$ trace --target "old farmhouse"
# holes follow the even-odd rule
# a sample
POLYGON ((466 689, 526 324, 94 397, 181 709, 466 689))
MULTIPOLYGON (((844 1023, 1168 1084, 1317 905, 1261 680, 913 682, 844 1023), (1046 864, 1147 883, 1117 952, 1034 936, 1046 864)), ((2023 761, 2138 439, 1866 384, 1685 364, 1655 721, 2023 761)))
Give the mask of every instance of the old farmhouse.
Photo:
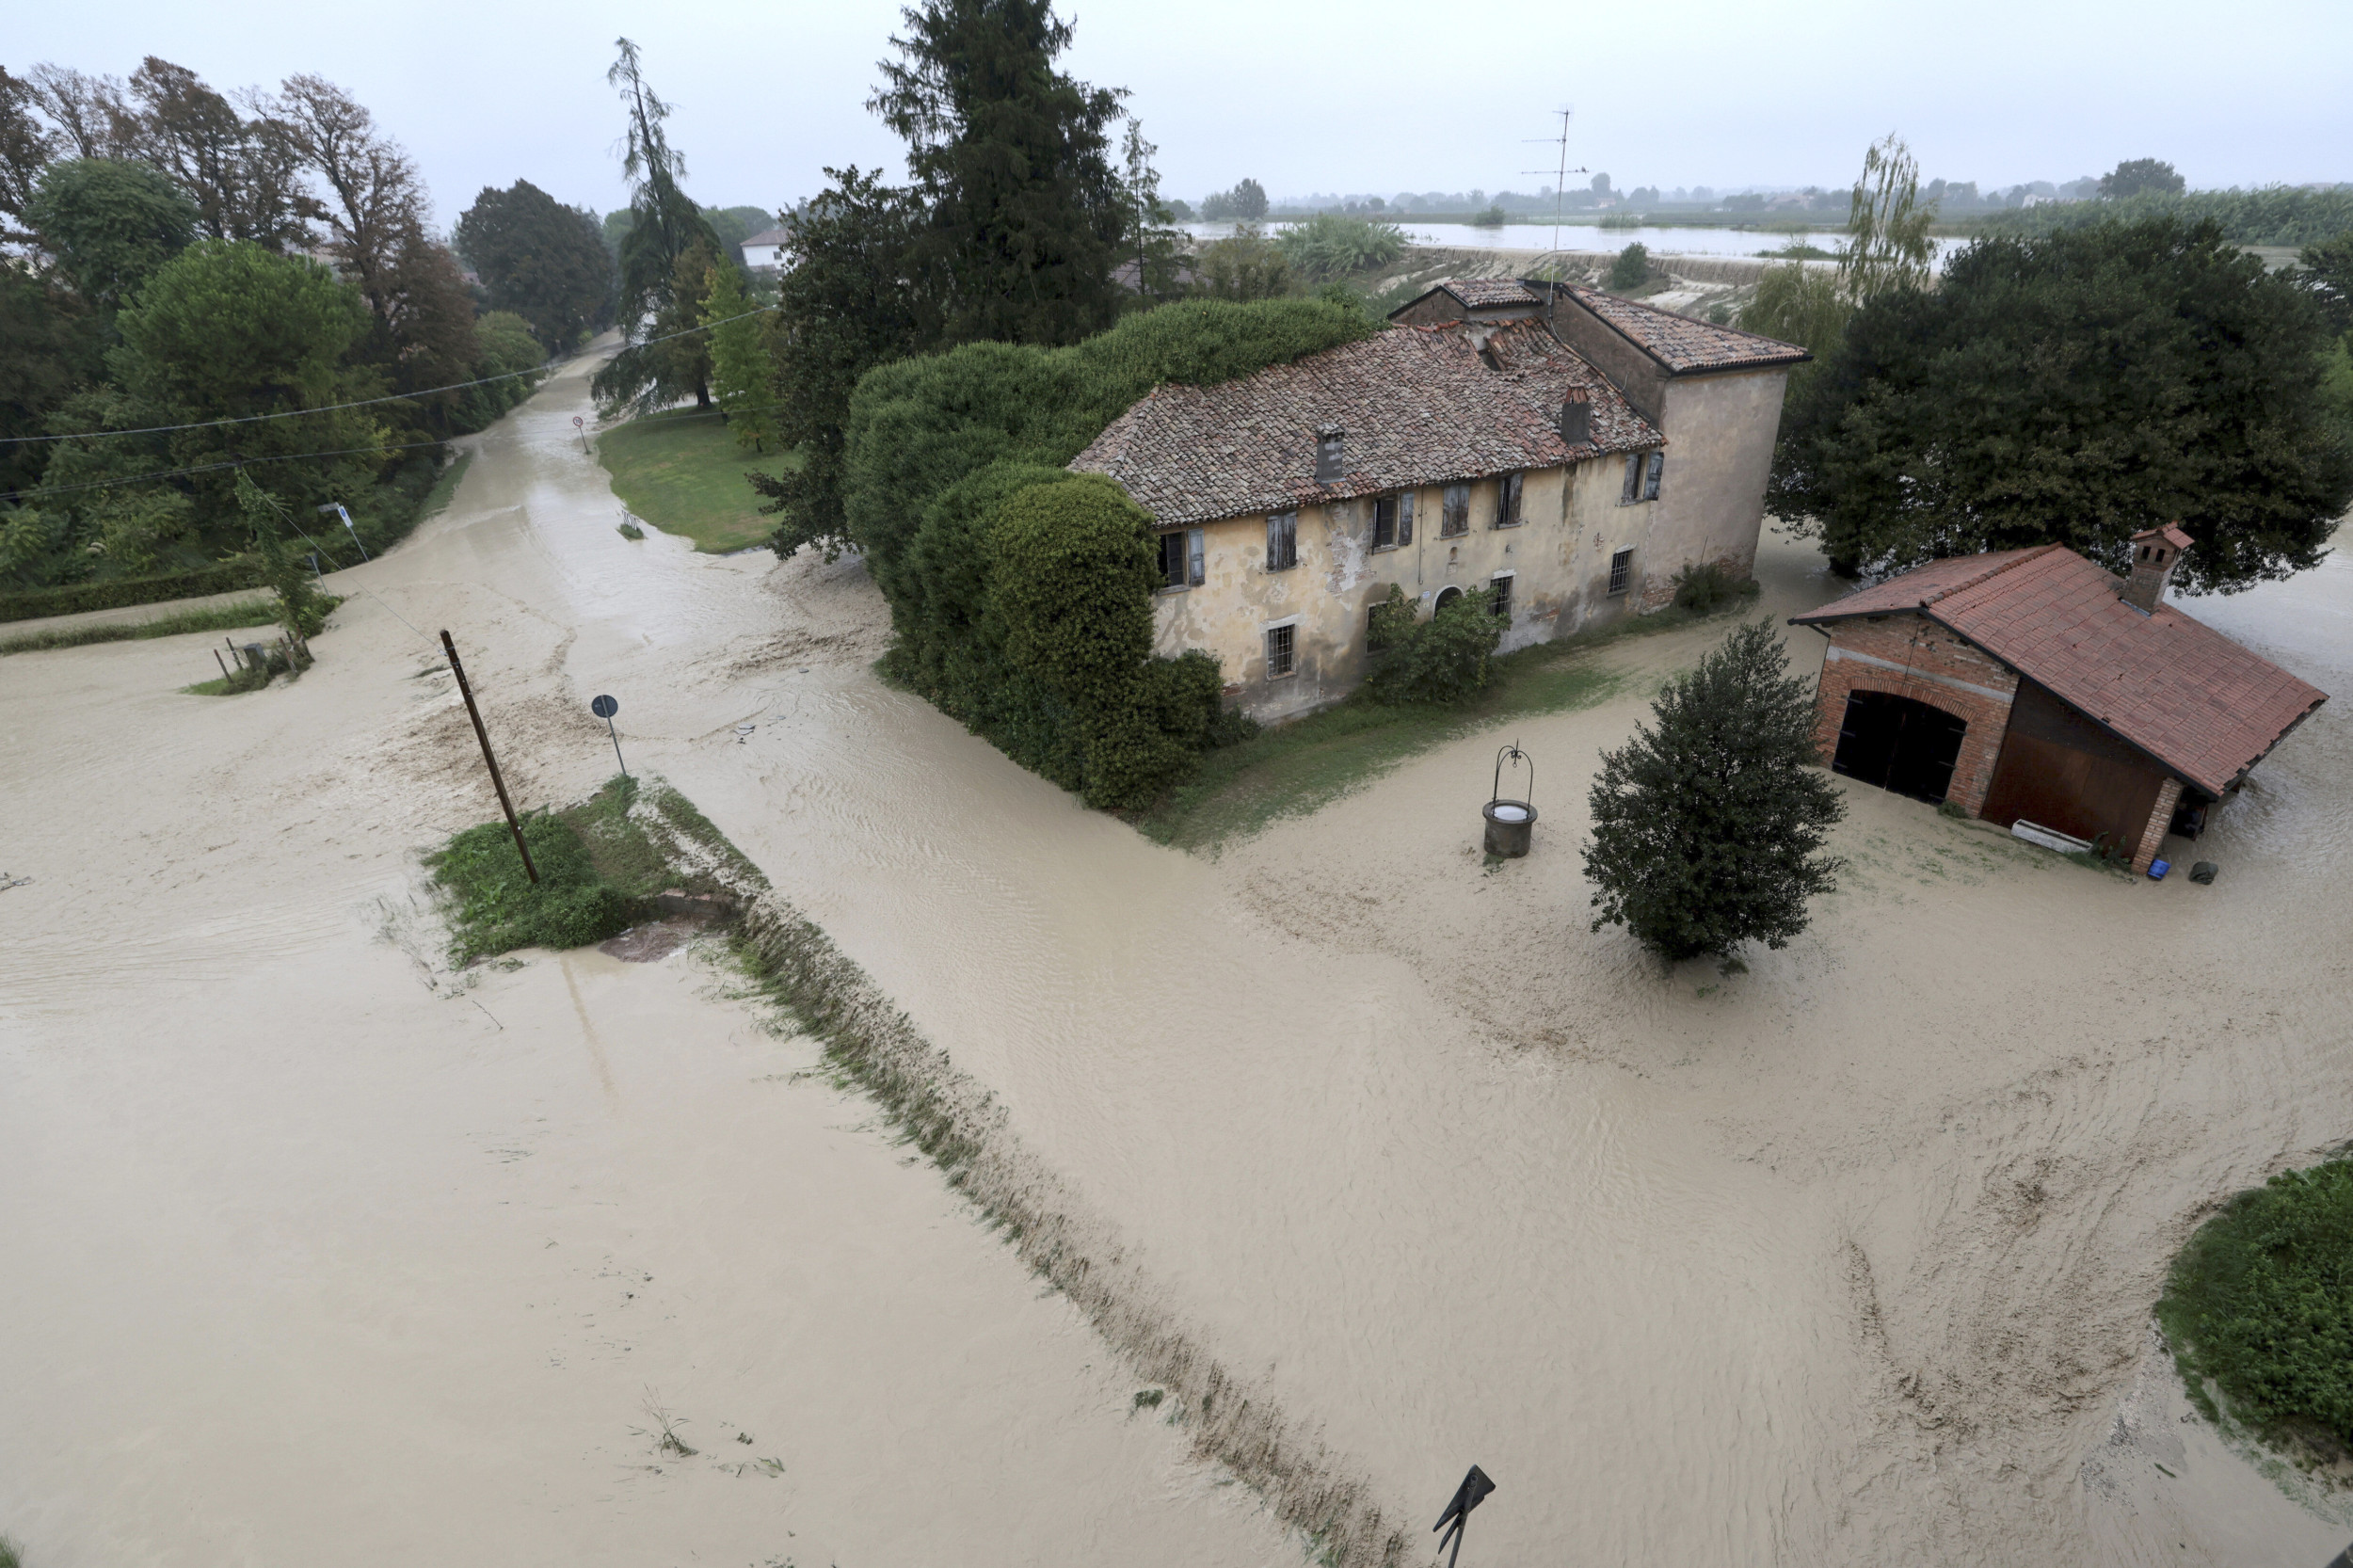
POLYGON ((2238 790, 2251 769, 2324 700, 2326 695, 2161 600, 2187 536, 2171 525, 2135 536, 2131 577, 2123 582, 2067 548, 2055 545, 1941 560, 1850 594, 1793 622, 1816 627, 1830 639, 1819 681, 1817 744, 1834 771, 2008 826, 2022 821, 2128 856, 2137 872, 2149 869, 2169 831, 2196 836, 2209 808, 2238 790))
POLYGON ((1204 650, 1220 659, 1230 701, 1261 719, 1292 716, 1346 695, 1366 673, 1369 610, 1399 584, 1426 615, 1456 593, 1487 592, 1507 621, 1506 650, 1666 603, 1684 567, 1712 561, 1740 578, 1752 571, 1785 382, 1802 349, 1584 289, 1483 280, 1444 284, 1397 312, 1397 327, 1363 340, 1216 387, 1161 387, 1121 415, 1070 466, 1112 476, 1156 520, 1164 584, 1156 606, 1156 651, 1204 650))

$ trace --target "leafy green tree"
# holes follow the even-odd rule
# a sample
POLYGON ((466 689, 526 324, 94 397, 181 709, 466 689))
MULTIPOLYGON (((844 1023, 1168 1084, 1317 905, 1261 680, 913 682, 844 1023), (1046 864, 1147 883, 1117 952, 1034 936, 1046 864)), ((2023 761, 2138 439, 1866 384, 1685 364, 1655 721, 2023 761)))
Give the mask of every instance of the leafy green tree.
POLYGON ((1232 192, 1232 199, 1235 216, 1247 223, 1263 220, 1269 210, 1269 200, 1262 186, 1255 179, 1246 177, 1237 184, 1232 192))
POLYGON ((1406 235, 1396 225, 1351 216, 1324 213, 1284 229, 1274 241, 1292 272, 1310 282, 1337 279, 1388 266, 1403 254, 1406 235))
POLYGON ((198 214, 193 202, 163 175, 142 165, 105 159, 72 159, 49 166, 24 214, 66 279, 85 299, 104 310, 114 310, 129 300, 154 272, 191 243, 197 232, 198 214))
POLYGON ((1589 797, 1593 830, 1582 855, 1596 913, 1591 928, 1623 924, 1644 946, 1671 963, 1710 954, 1736 965, 1737 947, 1758 939, 1778 950, 1806 927, 1808 901, 1833 891, 1842 862, 1823 852, 1831 827, 1844 816, 1844 799, 1818 765, 1813 741, 1816 704, 1808 683, 1789 675, 1785 651, 1769 620, 1738 628, 1687 674, 1670 681, 1653 706, 1653 721, 1623 747, 1605 753, 1589 797))
MULTIPOLYGON (((40 177, 57 152, 58 141, 39 115, 40 96, 33 83, 10 73, 0 65, 0 215, 22 220, 40 177)), ((0 242, 30 237, 28 231, 20 225, 0 225, 0 242)))
MULTIPOLYGON (((357 291, 318 263, 273 254, 253 243, 202 240, 161 268, 117 319, 122 344, 109 357, 115 377, 129 396, 163 417, 139 424, 214 422, 348 402, 381 392, 374 375, 346 365, 346 355, 370 330, 371 313, 357 291)), ((279 491, 307 506, 367 487, 379 451, 381 429, 367 409, 342 408, 317 414, 184 429, 168 438, 174 465, 197 466, 305 455, 271 473, 279 491), (340 456, 308 460, 314 452, 340 456)), ((231 481, 219 472, 193 476, 190 486, 223 512, 231 481)))
POLYGON ((0 492, 13 492, 36 485, 47 456, 44 443, 24 440, 45 433, 47 416, 82 386, 103 374, 98 320, 82 300, 49 280, 15 267, 0 265, 0 492))
POLYGON ((300 644, 317 630, 325 617, 301 555, 293 549, 288 536, 293 519, 285 504, 257 484, 248 472, 238 471, 233 489, 238 508, 251 533, 252 546, 265 583, 279 599, 280 623, 291 643, 300 644))
POLYGON ((189 69, 150 56, 129 81, 129 93, 136 107, 126 111, 126 146, 135 155, 157 168, 196 202, 200 232, 215 239, 249 241, 276 250, 298 248, 312 240, 308 220, 319 215, 320 207, 302 188, 300 153, 289 126, 266 114, 248 120, 189 69))
POLYGON ((2186 587, 2228 591, 2313 566, 2353 494, 2353 458, 2329 418, 2322 390, 2328 325, 2311 292, 2226 240, 2217 226, 2160 219, 2031 237, 1988 236, 1949 259, 1938 289, 1895 291, 1864 303, 1817 375, 1792 398, 1768 497, 1777 513, 1818 532, 1833 561, 1893 569, 1942 556, 2058 541, 2121 570, 2132 533, 2178 520, 2198 542, 2180 567, 2186 587))
POLYGON ((1112 161, 1108 130, 1119 115, 1119 93, 1088 86, 1053 68, 1074 35, 1045 0, 922 0, 903 11, 907 32, 891 40, 903 58, 882 63, 883 82, 867 105, 908 143, 908 167, 926 218, 914 236, 912 268, 935 278, 945 303, 943 340, 1066 344, 1104 328, 1119 314, 1120 295, 1112 278, 1130 222, 1130 200, 1112 161))
POLYGON ((729 261, 712 266, 701 315, 711 362, 713 401, 728 422, 739 448, 760 453, 775 437, 774 364, 768 349, 770 326, 766 315, 758 312, 743 287, 743 272, 729 261))
POLYGON ((2304 248, 2299 256, 2305 281, 2319 302, 2330 330, 2342 336, 2353 333, 2353 231, 2304 248))
POLYGON ((1612 264, 1609 277, 1609 287, 1622 291, 1640 287, 1650 280, 1651 264, 1646 247, 1641 242, 1633 242, 1625 247, 1612 264))
POLYGON ((2152 158, 2123 161, 2098 181, 2098 194, 2104 198, 2118 199, 2145 194, 2180 197, 2185 190, 2185 181, 2169 163, 2152 158))
POLYGON ((1239 228, 1234 234, 1204 246, 1195 257, 1196 291, 1206 296, 1241 303, 1278 297, 1291 292, 1289 264, 1283 250, 1254 228, 1239 228))
POLYGON ((1454 703, 1469 698, 1485 686, 1492 659, 1505 629, 1504 619, 1494 613, 1491 591, 1466 592, 1449 597, 1426 621, 1417 622, 1414 601, 1393 584, 1386 599, 1371 612, 1369 639, 1374 657, 1364 686, 1369 697, 1383 703, 1454 703))
POLYGON ((936 342, 936 305, 909 266, 913 237, 922 215, 910 193, 882 184, 879 173, 852 168, 824 170, 832 184, 804 207, 788 232, 787 263, 781 274, 775 337, 776 438, 781 449, 801 454, 802 467, 779 475, 750 475, 751 485, 768 498, 761 510, 781 519, 772 545, 782 557, 808 545, 834 560, 849 541, 843 493, 843 458, 850 405, 861 376, 877 366, 916 353, 936 342))
POLYGON ((514 312, 527 321, 547 355, 564 353, 613 320, 615 268, 594 216, 560 203, 529 182, 520 180, 504 191, 486 186, 459 219, 454 234, 456 245, 481 280, 494 310, 514 312))

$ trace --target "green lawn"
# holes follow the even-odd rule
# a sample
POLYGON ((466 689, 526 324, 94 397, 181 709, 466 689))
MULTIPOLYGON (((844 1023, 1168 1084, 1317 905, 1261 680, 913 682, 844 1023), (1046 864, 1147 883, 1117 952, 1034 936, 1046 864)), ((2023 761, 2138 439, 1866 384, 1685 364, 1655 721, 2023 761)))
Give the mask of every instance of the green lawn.
POLYGON ((776 520, 756 510, 761 499, 743 477, 751 469, 773 474, 799 463, 797 455, 744 453, 737 448, 732 432, 715 416, 683 408, 652 415, 605 430, 596 438, 598 454, 621 502, 641 520, 691 540, 698 551, 721 554, 763 543, 775 531, 776 520))
POLYGON ((1245 742, 1206 752, 1195 774, 1135 820, 1138 829, 1158 841, 1194 851, 1210 851, 1228 839, 1247 835, 1278 819, 1310 812, 1424 751, 1497 720, 1590 707, 1621 692, 1626 677, 1598 656, 1599 648, 1625 636, 1688 628, 1716 618, 1728 628, 1754 600, 1743 595, 1711 616, 1673 608, 1599 631, 1522 649, 1493 661, 1490 681, 1476 698, 1458 706, 1382 706, 1360 695, 1304 718, 1272 728, 1245 742))

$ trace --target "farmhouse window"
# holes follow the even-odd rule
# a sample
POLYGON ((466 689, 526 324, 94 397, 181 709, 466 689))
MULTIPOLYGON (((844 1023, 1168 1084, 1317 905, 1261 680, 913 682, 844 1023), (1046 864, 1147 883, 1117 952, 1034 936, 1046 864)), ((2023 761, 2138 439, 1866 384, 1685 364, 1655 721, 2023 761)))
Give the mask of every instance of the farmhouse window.
POLYGON ((1631 564, 1634 552, 1630 548, 1617 551, 1611 555, 1608 593, 1611 596, 1623 595, 1629 590, 1631 579, 1631 564))
POLYGON ((1409 491, 1377 498, 1373 502, 1371 549, 1384 550, 1411 544, 1413 540, 1413 493, 1409 491))
POLYGON ((1267 522, 1267 569, 1271 571, 1288 569, 1297 565, 1297 514, 1294 510, 1268 515, 1267 522))
POLYGON ((1441 537, 1461 536, 1467 533, 1470 488, 1465 484, 1445 486, 1442 495, 1441 537))
POLYGON ((1511 616, 1514 576, 1506 574, 1495 577, 1492 581, 1492 594, 1491 608, 1493 613, 1503 619, 1508 625, 1511 616))
POLYGON ((1522 520, 1521 507, 1524 474, 1515 472, 1502 476, 1498 484, 1497 507, 1495 527, 1501 528, 1518 526, 1522 520))
POLYGON ((1194 529, 1170 532, 1160 535, 1160 565, 1164 588, 1173 589, 1202 585, 1205 580, 1205 531, 1194 529))
POLYGON ((1627 458, 1621 498, 1621 504, 1658 499, 1664 455, 1662 451, 1654 452, 1630 454, 1627 458))
POLYGON ((1267 674, 1269 679, 1287 678, 1295 672, 1295 625, 1285 625, 1266 632, 1267 674))

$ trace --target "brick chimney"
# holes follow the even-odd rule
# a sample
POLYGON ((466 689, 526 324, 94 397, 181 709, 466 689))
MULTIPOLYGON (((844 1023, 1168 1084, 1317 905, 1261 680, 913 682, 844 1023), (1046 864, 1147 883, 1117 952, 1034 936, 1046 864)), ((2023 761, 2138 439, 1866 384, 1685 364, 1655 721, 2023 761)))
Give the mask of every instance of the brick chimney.
POLYGON ((1318 484, 1332 484, 1344 476, 1344 432, 1338 424, 1325 424, 1318 428, 1314 478, 1318 484))
POLYGON ((2163 598, 2180 553, 2193 542, 2177 522, 2134 535, 2130 542, 2133 552, 2130 573, 2121 598, 2144 615, 2152 614, 2163 598))
POLYGON ((1564 443, 1572 447, 1587 443, 1591 439, 1591 407, 1589 391, 1584 388, 1569 388, 1560 414, 1559 432, 1564 443))

